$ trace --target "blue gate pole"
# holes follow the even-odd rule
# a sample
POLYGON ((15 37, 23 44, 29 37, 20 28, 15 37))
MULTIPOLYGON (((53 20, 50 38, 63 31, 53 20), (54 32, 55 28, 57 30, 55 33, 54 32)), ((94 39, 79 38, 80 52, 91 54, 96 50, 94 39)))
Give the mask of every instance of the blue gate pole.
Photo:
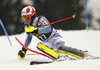
POLYGON ((4 31, 4 32, 6 35, 8 39, 11 46, 12 46, 12 44, 9 37, 7 32, 0 18, 0 23, 4 31))
POLYGON ((86 16, 86 30, 88 30, 88 13, 87 4, 87 0, 85 0, 85 4, 86 16))

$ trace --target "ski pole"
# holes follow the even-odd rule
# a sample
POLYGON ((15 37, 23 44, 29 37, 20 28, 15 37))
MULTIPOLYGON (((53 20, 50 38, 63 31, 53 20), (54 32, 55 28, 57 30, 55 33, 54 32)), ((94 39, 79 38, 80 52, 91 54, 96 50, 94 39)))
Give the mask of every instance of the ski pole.
POLYGON ((38 54, 25 54, 28 55, 40 55, 38 54))
POLYGON ((60 20, 55 21, 43 26, 37 27, 38 28, 45 27, 45 26, 57 23, 68 19, 75 18, 75 15, 71 16, 60 20))
POLYGON ((7 32, 0 18, 0 23, 8 39, 11 46, 12 46, 12 44, 9 37, 7 32))
POLYGON ((75 18, 75 15, 74 15, 70 17, 69 17, 59 20, 53 22, 46 25, 49 25, 57 23, 68 19, 75 18))

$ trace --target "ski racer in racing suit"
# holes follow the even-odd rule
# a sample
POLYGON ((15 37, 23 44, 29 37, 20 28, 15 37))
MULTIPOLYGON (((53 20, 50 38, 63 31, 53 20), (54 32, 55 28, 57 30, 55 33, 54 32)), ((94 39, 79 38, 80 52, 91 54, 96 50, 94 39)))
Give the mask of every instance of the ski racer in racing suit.
MULTIPOLYGON (((26 23, 25 27, 25 31, 27 35, 26 34, 26 39, 24 44, 27 48, 31 42, 33 34, 35 36, 40 40, 42 41, 38 43, 36 47, 41 51, 52 57, 56 59, 59 59, 60 55, 58 54, 61 53, 65 54, 70 55, 77 58, 78 59, 83 59, 84 57, 84 52, 78 50, 70 47, 65 46, 65 41, 64 41, 62 36, 50 25, 46 25, 50 23, 49 22, 44 16, 38 16, 37 18, 36 13, 36 12, 35 8, 31 6, 26 6, 28 7, 23 8, 21 14, 22 18, 25 22, 26 23)), ((20 51, 19 49, 18 55, 19 59, 24 59, 26 55, 26 51, 28 51, 24 48, 23 47, 20 51)))

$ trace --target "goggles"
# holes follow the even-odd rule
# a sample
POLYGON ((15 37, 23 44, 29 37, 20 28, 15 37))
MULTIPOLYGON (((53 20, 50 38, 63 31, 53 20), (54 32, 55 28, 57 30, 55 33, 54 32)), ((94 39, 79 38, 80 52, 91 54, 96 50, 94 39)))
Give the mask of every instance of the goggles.
POLYGON ((31 19, 30 15, 24 15, 26 16, 22 16, 23 21, 24 20, 28 20, 31 19))

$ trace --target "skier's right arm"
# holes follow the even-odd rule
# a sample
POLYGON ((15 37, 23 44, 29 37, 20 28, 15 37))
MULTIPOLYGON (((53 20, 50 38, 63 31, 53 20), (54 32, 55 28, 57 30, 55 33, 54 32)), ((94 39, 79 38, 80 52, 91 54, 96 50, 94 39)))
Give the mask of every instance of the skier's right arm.
MULTIPOLYGON (((18 55, 19 60, 20 59, 24 59, 26 56, 26 52, 27 50, 26 49, 22 47, 22 50, 19 50, 18 55)), ((32 35, 31 34, 27 34, 24 45, 27 47, 28 47, 31 42, 32 38, 32 35)))
MULTIPOLYGON (((26 52, 27 50, 26 49, 22 47, 22 50, 19 50, 18 55, 19 60, 20 59, 24 59, 26 56, 26 52)), ((32 34, 27 34, 26 32, 26 37, 24 45, 27 47, 28 47, 31 42, 32 38, 32 34)))
MULTIPOLYGON (((24 44, 27 48, 31 42, 32 38, 32 34, 30 34, 26 33, 26 37, 24 43, 24 44)), ((27 50, 26 49, 22 47, 22 51, 24 51, 26 53, 27 50)), ((24 29, 28 28, 27 27, 26 25, 24 29)))
MULTIPOLYGON (((27 47, 28 47, 31 42, 32 38, 32 34, 26 34, 26 37, 24 45, 27 47)), ((25 50, 25 54, 27 50, 23 48, 22 49, 24 52, 25 50)))

